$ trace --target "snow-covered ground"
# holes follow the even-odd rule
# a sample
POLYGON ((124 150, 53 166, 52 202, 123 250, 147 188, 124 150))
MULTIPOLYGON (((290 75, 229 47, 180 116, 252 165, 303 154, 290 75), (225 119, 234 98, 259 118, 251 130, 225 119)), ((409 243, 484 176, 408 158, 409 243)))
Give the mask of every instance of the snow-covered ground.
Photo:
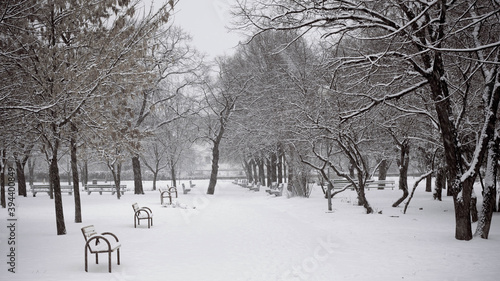
MULTIPOLYGON (((46 194, 16 198, 16 214, 18 218, 15 231, 10 232, 6 209, 0 210, 0 280, 198 280, 202 281, 239 280, 368 280, 372 281, 409 280, 500 280, 500 213, 495 213, 489 241, 477 238, 467 242, 454 240, 454 214, 452 199, 446 196, 442 202, 434 201, 431 194, 419 187, 406 214, 402 214, 403 207, 393 209, 391 205, 402 193, 398 190, 369 190, 366 197, 379 214, 366 215, 363 208, 354 205, 356 196, 351 190, 340 194, 333 201, 334 212, 327 212, 327 203, 320 188, 314 189, 310 199, 268 196, 262 188, 260 192, 249 191, 228 181, 219 181, 214 196, 205 195, 208 181, 195 181, 197 186, 188 194, 179 194, 178 202, 196 209, 167 208, 160 206, 159 191, 148 190, 145 195, 135 195, 129 191, 119 200, 110 194, 82 193, 83 223, 75 224, 73 196, 63 195, 64 211, 67 235, 56 236, 54 203, 46 194), (112 273, 107 272, 107 255, 100 255, 100 262, 97 266, 92 255, 89 260, 89 273, 84 272, 84 240, 80 228, 90 224, 94 225, 98 232, 114 232, 121 241, 121 265, 116 265, 116 253, 112 255, 112 273), (131 204, 136 202, 141 206, 150 207, 154 213, 154 224, 150 230, 143 224, 135 229, 131 204), (16 242, 15 275, 8 271, 8 235, 14 236, 16 242)), ((151 189, 151 183, 145 182, 146 189, 151 189)), ((132 183, 126 182, 131 189, 132 183)), ((476 194, 482 194, 478 188, 476 194)))

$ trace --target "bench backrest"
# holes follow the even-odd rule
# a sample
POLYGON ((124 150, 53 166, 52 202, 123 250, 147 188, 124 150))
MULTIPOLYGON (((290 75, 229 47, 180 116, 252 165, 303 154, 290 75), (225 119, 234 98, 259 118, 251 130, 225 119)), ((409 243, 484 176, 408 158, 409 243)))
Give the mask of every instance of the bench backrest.
POLYGON ((132 206, 135 212, 136 212, 140 209, 137 203, 133 203, 135 204, 132 204, 132 206))
POLYGON ((168 187, 168 185, 166 189, 164 188, 160 188, 158 189, 160 193, 166 192, 170 197, 170 194, 174 193, 177 194, 177 188, 175 187, 168 187))
POLYGON ((93 225, 88 225, 90 226, 82 227, 81 230, 83 235, 86 241, 91 237, 94 235, 97 235, 97 231, 96 233, 95 228, 93 225))

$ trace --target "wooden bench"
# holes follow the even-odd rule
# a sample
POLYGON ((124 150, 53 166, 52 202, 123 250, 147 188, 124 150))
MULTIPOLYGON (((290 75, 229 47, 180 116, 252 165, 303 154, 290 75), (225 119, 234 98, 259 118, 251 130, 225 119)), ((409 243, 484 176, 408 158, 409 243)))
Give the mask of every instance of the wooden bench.
MULTIPOLYGON (((104 192, 110 192, 113 196, 116 192, 116 188, 114 184, 86 184, 84 188, 88 191, 87 192, 89 196, 92 192, 99 192, 100 196, 104 192)), ((126 185, 120 185, 120 192, 123 196, 126 190, 126 185)))
POLYGON ((196 184, 194 184, 193 185, 192 180, 190 180, 189 183, 190 188, 192 188, 196 187, 196 184))
MULTIPOLYGON (((348 189, 354 190, 354 187, 350 181, 346 179, 334 179, 333 181, 334 189, 342 189, 346 187, 346 186, 350 186, 350 188, 348 189)), ((355 179, 355 184, 358 185, 358 181, 356 180, 355 179)))
MULTIPOLYGON (((45 184, 37 185, 39 184, 35 185, 31 185, 30 188, 34 198, 35 197, 38 192, 46 192, 49 196, 50 194, 50 186, 49 184, 45 184)), ((71 185, 61 185, 61 193, 67 193, 70 195, 74 194, 73 193, 73 186, 71 185)))
POLYGON ((96 260, 96 264, 98 264, 98 253, 108 253, 108 270, 111 274, 111 253, 116 250, 117 254, 117 264, 120 265, 120 250, 121 244, 118 239, 116 235, 110 232, 105 232, 98 235, 93 225, 90 225, 85 227, 81 228, 81 230, 86 242, 85 245, 85 271, 88 272, 88 252, 95 254, 96 260))
POLYGON ((146 207, 139 207, 137 203, 133 203, 132 206, 134 210, 134 227, 135 229, 137 225, 140 225, 140 220, 147 220, 148 222, 148 228, 153 225, 153 214, 150 208, 146 207))
POLYGON ((278 196, 282 196, 283 188, 284 188, 284 184, 282 183, 278 184, 273 182, 270 188, 265 191, 271 195, 274 195, 278 197, 278 196))
MULTIPOLYGON (((381 189, 389 188, 394 189, 395 187, 395 181, 391 180, 368 180, 365 184, 365 189, 369 190, 370 189, 374 188, 381 189)), ((334 186, 333 188, 334 190, 338 190, 349 189, 354 190, 354 186, 352 186, 352 183, 345 179, 334 179, 333 182, 334 186)), ((327 190, 322 186, 323 190, 325 193, 325 197, 326 199, 326 194, 325 190, 327 190)), ((356 184, 358 184, 358 181, 355 181, 356 184)))
POLYGON ((173 199, 173 195, 175 195, 175 198, 178 198, 178 194, 177 189, 176 187, 168 187, 165 189, 159 188, 160 195, 161 205, 164 205, 164 199, 167 198, 169 199, 169 204, 171 205, 173 202, 172 197, 173 199))
POLYGON ((191 191, 191 188, 186 188, 184 183, 182 183, 183 194, 186 194, 191 191))
POLYGON ((395 186, 395 181, 393 180, 378 180, 376 181, 372 181, 368 182, 365 184, 365 188, 369 189, 374 188, 382 190, 386 188, 390 188, 390 189, 394 190, 395 186))

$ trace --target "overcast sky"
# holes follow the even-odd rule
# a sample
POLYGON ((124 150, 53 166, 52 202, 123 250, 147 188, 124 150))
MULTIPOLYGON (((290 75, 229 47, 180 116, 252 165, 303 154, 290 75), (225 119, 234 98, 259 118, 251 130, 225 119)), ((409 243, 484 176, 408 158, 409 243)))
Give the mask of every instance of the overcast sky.
MULTIPOLYGON (((221 55, 232 53, 232 48, 234 48, 243 37, 234 32, 230 32, 224 27, 230 24, 230 16, 228 11, 230 3, 234 3, 234 0, 180 0, 175 7, 174 14, 174 23, 182 28, 192 36, 193 44, 200 52, 205 53, 211 58, 221 55)), ((160 5, 168 0, 150 0, 156 5, 160 5)), ((146 2, 149 0, 143 0, 146 2)))

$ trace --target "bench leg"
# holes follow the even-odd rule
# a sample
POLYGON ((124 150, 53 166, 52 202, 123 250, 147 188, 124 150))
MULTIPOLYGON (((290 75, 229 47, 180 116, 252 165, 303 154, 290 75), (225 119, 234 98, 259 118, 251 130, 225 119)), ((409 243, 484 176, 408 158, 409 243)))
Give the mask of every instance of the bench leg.
POLYGON ((88 258, 88 254, 87 247, 85 247, 85 272, 88 272, 88 260, 87 262, 88 258))
POLYGON ((95 253, 96 259, 96 264, 98 264, 98 253, 95 253))
POLYGON ((109 273, 111 273, 111 252, 108 252, 108 265, 109 273))

